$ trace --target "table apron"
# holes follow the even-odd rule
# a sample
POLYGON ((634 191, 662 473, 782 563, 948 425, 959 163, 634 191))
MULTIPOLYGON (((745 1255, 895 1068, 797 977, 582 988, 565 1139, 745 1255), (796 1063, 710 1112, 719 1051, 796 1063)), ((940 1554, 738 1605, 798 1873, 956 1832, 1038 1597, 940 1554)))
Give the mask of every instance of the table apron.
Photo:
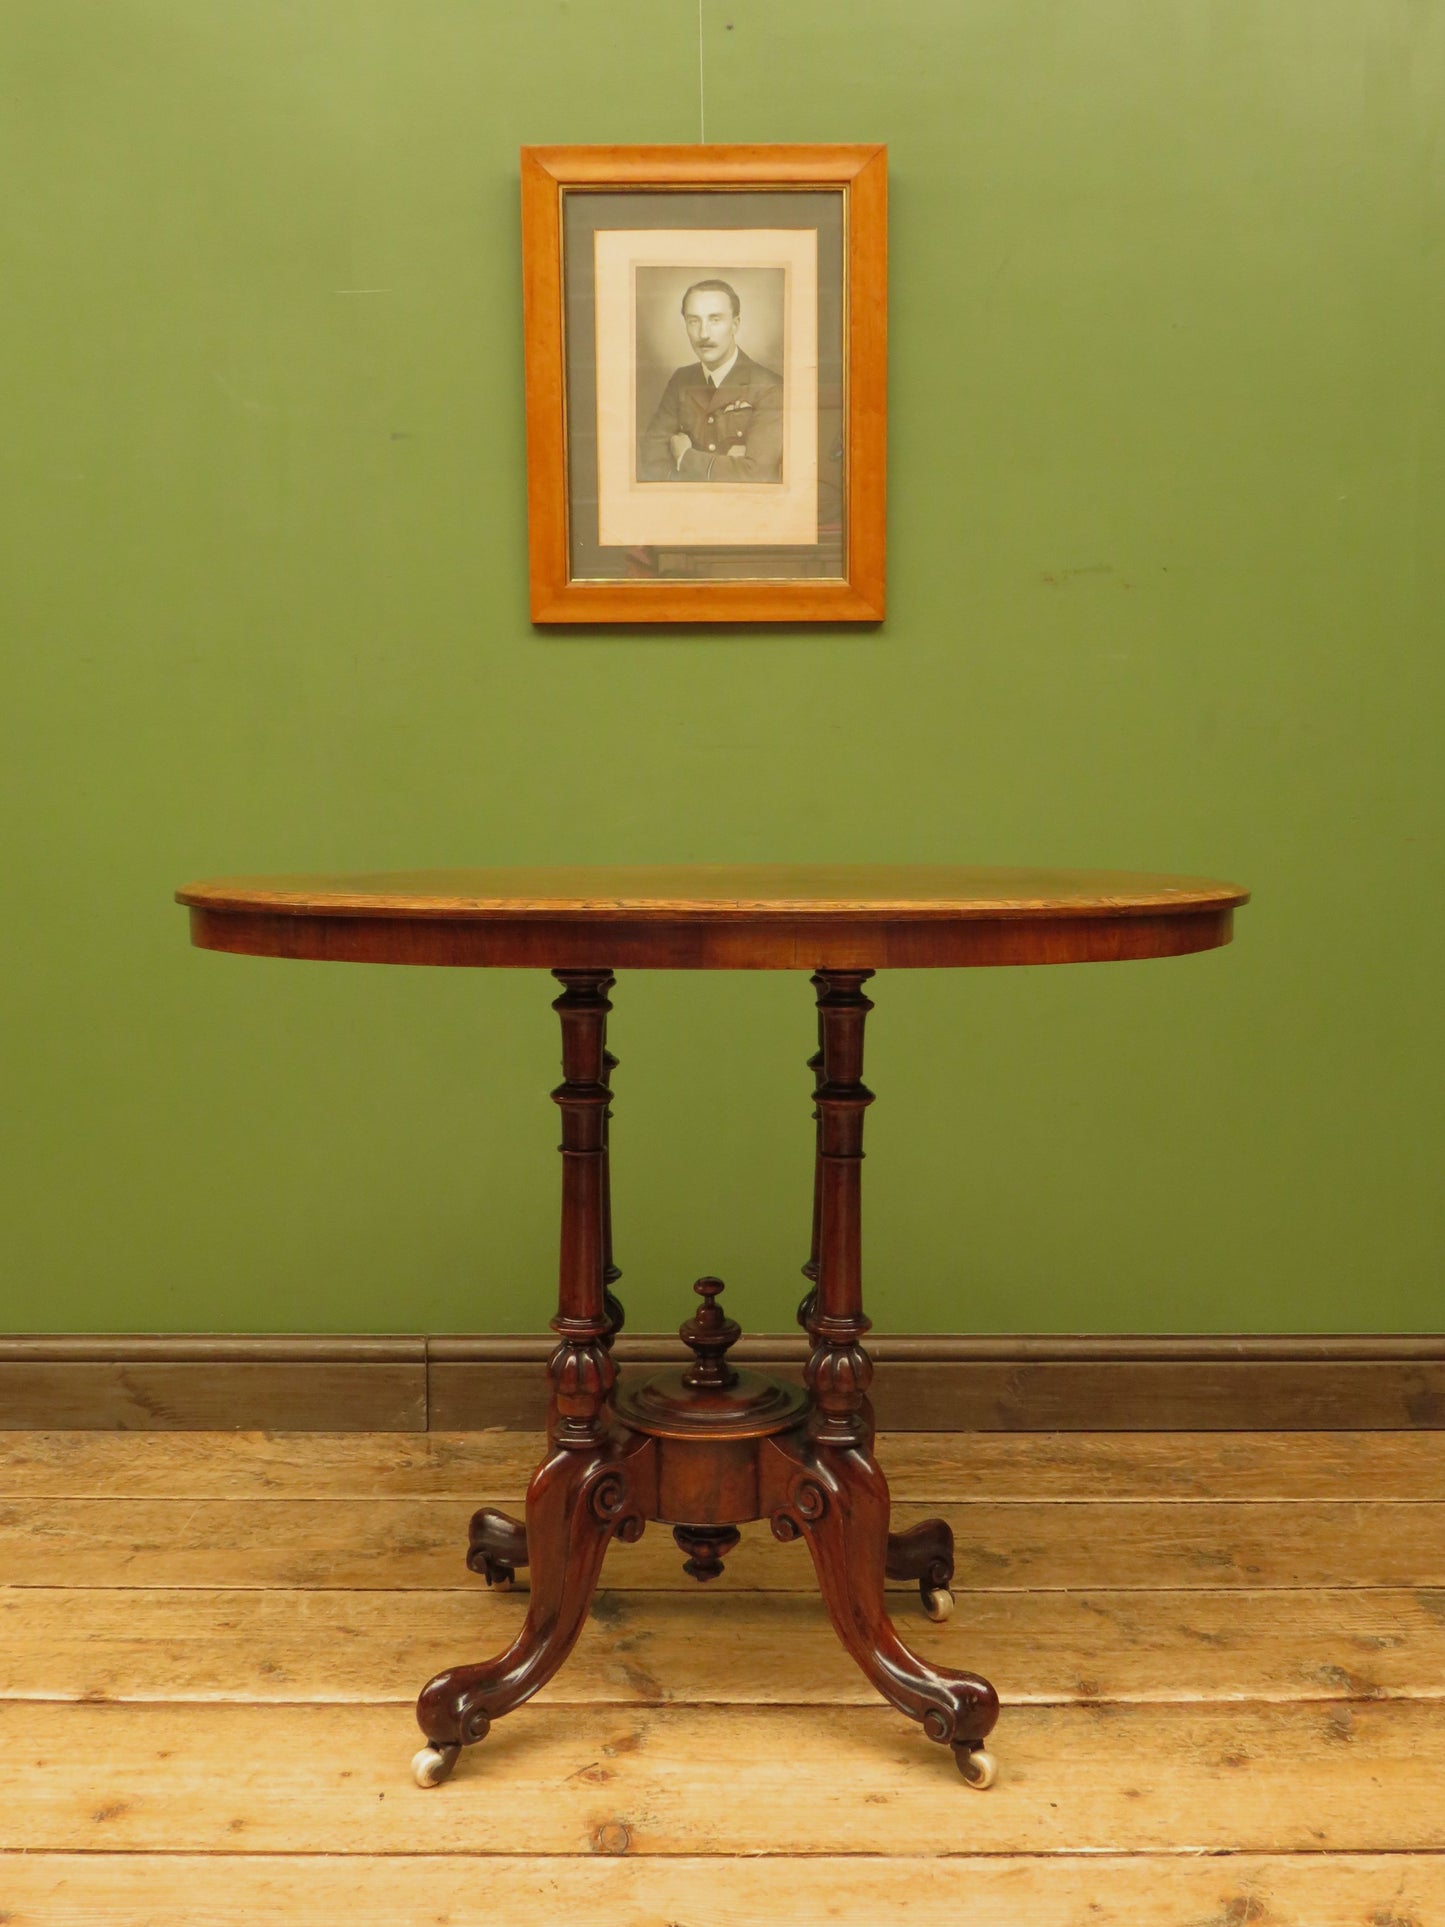
POLYGON ((335 915, 191 908, 191 941, 198 947, 231 953, 307 960, 465 967, 692 969, 862 969, 954 967, 1112 962, 1190 954, 1227 944, 1232 936, 1233 908, 1075 915, 1039 913, 974 918, 698 917, 672 919, 595 913, 572 918, 335 915))

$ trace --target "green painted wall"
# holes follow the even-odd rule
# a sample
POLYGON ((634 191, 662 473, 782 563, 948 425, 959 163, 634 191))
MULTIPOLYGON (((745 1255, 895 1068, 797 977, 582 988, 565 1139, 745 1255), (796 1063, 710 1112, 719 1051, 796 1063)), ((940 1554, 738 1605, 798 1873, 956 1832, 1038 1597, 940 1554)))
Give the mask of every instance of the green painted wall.
MULTIPOLYGON (((1383 0, 705 0, 706 131, 712 140, 888 140, 892 171, 891 618, 878 633, 537 633, 526 622, 517 196, 520 142, 693 140, 699 129, 695 0, 10 0, 3 11, 4 497, 7 1131, 2 1325, 11 1331, 537 1329, 549 1311, 556 1187, 555 1026, 545 977, 289 965, 192 953, 172 887, 214 872, 563 860, 957 859, 1173 869, 1238 877, 1257 891, 1232 950, 1165 964, 884 978, 870 1039, 869 1277, 878 1322, 908 1330, 1409 1330, 1441 1326, 1439 1128, 1445 10, 1383 0)), ((802 976, 636 976, 616 991, 618 1247, 637 1328, 675 1323, 696 1272, 719 1269, 749 1326, 787 1324, 808 1229, 810 992, 802 976)))

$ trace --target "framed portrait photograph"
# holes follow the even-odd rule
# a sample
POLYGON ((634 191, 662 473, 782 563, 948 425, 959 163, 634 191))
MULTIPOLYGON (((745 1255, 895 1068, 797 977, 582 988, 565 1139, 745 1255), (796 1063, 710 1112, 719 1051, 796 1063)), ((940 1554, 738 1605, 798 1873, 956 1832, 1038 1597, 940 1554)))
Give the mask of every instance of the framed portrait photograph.
POLYGON ((521 158, 531 614, 535 623, 877 621, 884 615, 886 371, 886 149, 876 145, 840 146, 524 147, 521 158))

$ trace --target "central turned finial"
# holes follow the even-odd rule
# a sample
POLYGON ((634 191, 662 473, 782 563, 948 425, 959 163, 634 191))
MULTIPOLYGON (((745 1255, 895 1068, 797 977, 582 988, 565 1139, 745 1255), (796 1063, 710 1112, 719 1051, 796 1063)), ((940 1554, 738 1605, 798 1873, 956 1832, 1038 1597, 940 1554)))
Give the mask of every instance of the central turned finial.
POLYGON ((680 1337, 695 1355, 695 1363, 683 1374, 682 1383, 692 1390, 725 1390, 738 1382, 738 1374, 726 1361, 725 1354, 741 1335, 741 1327, 722 1312, 716 1301, 725 1286, 721 1279, 709 1276, 696 1280, 694 1290, 704 1301, 701 1309, 680 1326, 680 1337))

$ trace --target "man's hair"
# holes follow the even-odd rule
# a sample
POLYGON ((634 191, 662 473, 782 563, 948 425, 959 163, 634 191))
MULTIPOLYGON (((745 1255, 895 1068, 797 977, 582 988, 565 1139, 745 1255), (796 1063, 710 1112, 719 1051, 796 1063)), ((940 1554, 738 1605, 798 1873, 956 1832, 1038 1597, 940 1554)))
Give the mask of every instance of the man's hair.
POLYGON ((733 315, 736 319, 740 314, 740 299, 735 290, 726 282, 717 278, 707 278, 692 284, 684 293, 681 304, 681 311, 685 317, 687 299, 695 292, 705 291, 725 293, 729 298, 733 315))

